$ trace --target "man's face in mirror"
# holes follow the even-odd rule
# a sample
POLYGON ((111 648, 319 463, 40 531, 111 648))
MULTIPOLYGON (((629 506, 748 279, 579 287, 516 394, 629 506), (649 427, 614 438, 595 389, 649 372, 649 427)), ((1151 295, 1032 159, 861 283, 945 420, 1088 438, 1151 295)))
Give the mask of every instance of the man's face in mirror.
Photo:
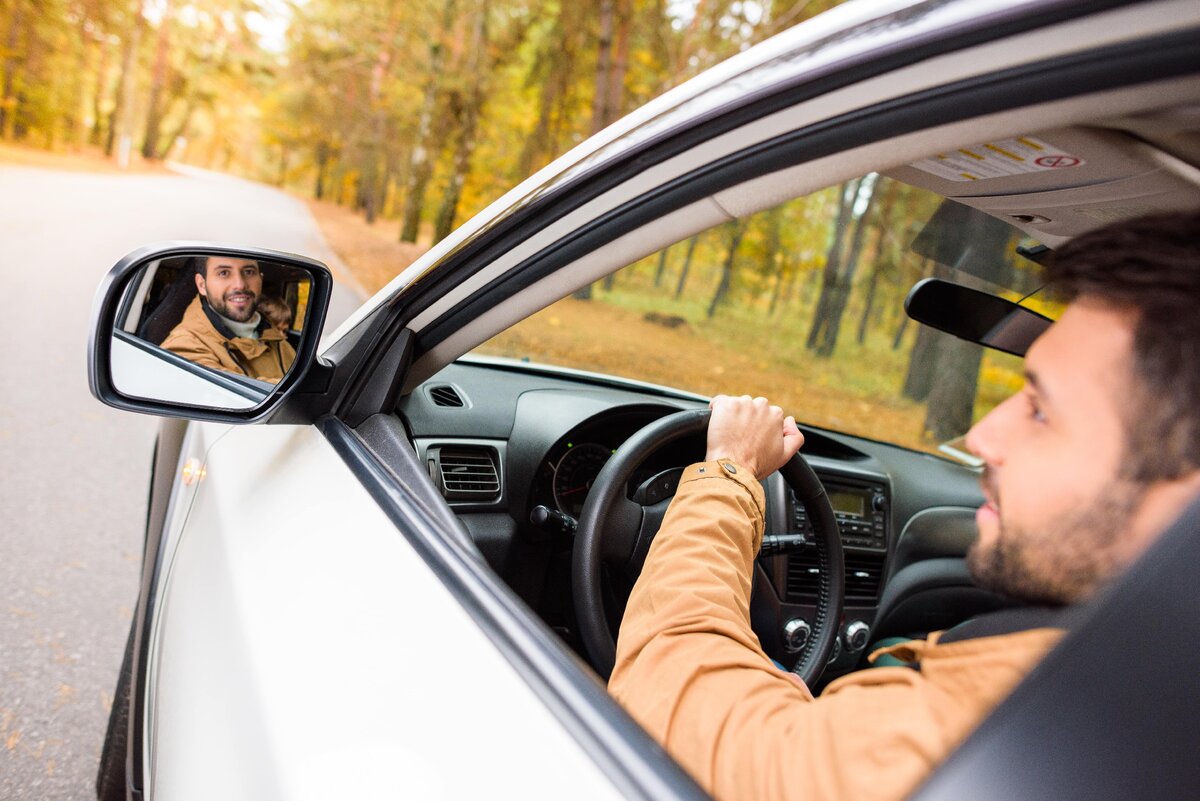
POLYGON ((206 298, 212 309, 222 316, 237 322, 248 322, 256 312, 256 302, 262 291, 262 276, 258 263, 252 260, 215 256, 205 258, 204 275, 197 274, 196 283, 199 293, 206 298))

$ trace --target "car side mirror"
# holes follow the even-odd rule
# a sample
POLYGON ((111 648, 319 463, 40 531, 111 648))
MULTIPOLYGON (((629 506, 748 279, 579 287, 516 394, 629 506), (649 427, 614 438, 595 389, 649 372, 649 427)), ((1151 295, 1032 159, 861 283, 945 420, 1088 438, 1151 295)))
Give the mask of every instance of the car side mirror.
POLYGON ((298 384, 313 364, 333 285, 330 270, 315 260, 279 252, 206 243, 181 242, 145 247, 126 256, 111 269, 99 288, 93 308, 89 347, 89 384, 94 397, 115 408, 164 416, 233 423, 254 422, 270 414, 298 384))
POLYGON ((910 291, 905 300, 905 309, 910 318, 936 329, 986 347, 1023 357, 1031 344, 1053 323, 1051 319, 1020 305, 988 293, 939 279, 930 278, 918 282, 910 291))

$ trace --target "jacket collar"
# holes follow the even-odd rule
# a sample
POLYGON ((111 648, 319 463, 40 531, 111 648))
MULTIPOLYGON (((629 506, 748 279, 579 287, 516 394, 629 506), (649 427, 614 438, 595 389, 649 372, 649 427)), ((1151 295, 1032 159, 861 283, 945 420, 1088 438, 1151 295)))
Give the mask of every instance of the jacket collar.
MULTIPOLYGON (((221 336, 227 340, 238 338, 236 334, 229 329, 222 319, 220 315, 213 310, 203 295, 197 295, 200 301, 201 307, 205 315, 213 327, 221 336)), ((265 315, 260 314, 260 322, 256 329, 261 338, 265 330, 270 327, 265 315)))

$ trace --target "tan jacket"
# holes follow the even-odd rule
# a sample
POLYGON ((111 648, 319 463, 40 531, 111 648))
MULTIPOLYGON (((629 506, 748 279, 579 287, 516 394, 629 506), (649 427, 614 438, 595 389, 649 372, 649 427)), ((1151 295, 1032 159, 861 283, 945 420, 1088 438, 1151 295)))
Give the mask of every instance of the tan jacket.
POLYGON ((247 376, 276 384, 286 373, 295 359, 295 351, 282 332, 269 326, 260 331, 258 340, 241 337, 227 338, 216 329, 206 314, 198 295, 187 308, 181 321, 162 342, 160 346, 202 366, 247 376))
POLYGON ((903 799, 941 762, 1061 637, 1061 630, 1045 628, 937 645, 938 635, 888 651, 920 667, 881 667, 857 672, 835 680, 817 700, 797 678, 774 667, 749 626, 749 603, 753 562, 763 535, 763 490, 743 467, 731 476, 716 461, 689 466, 630 598, 618 638, 616 664, 609 685, 612 695, 717 799, 848 799, 903 799))

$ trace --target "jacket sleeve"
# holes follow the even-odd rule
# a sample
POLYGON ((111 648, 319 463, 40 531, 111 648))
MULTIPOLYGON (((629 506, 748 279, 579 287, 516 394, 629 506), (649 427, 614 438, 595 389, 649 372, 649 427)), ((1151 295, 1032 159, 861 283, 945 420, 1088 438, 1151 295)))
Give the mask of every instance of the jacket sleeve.
POLYGON ((715 461, 688 467, 629 600, 618 638, 616 664, 608 687, 613 695, 711 794, 724 801, 737 799, 900 798, 911 790, 949 746, 938 734, 939 726, 906 668, 882 668, 866 673, 890 675, 878 692, 867 697, 868 686, 817 701, 799 679, 778 669, 764 653, 748 622, 753 561, 763 535, 763 489, 743 467, 731 476, 715 461))

